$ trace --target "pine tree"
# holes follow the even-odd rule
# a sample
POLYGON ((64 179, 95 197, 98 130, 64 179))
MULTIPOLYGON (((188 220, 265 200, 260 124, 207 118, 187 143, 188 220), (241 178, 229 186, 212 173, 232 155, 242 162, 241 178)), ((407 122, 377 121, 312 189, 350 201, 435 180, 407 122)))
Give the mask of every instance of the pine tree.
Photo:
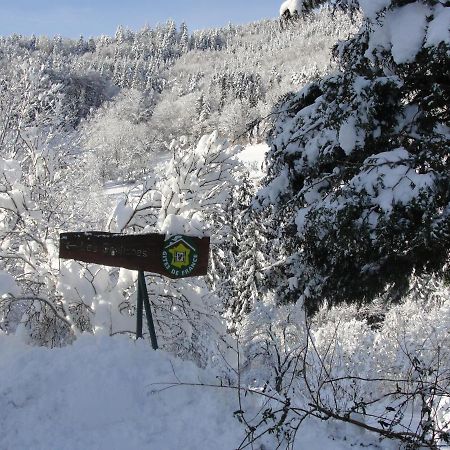
POLYGON ((205 102, 204 100, 202 107, 199 118, 201 123, 205 121, 210 117, 211 113, 211 106, 209 101, 207 99, 205 102))
POLYGON ((115 37, 116 43, 120 45, 124 43, 125 41, 125 31, 124 27, 120 25, 117 29, 115 35, 115 37))
MULTIPOLYGON (((363 2, 364 21, 359 32, 349 40, 338 45, 334 50, 341 71, 309 85, 282 105, 283 112, 274 126, 270 156, 270 175, 259 197, 261 205, 274 208, 274 214, 279 220, 278 236, 282 245, 281 251, 286 259, 281 301, 288 299, 304 301, 311 312, 325 299, 331 304, 344 301, 365 302, 380 294, 392 301, 399 300, 408 287, 411 274, 427 273, 448 274, 450 246, 450 111, 450 39, 448 35, 449 1, 408 1, 392 0, 384 2, 363 2), (409 33, 407 41, 401 33, 409 33)), ((356 0, 335 0, 335 6, 355 10, 359 4, 356 0)), ((299 2, 301 15, 324 1, 299 2)))
POLYGON ((180 50, 182 54, 187 53, 189 50, 189 34, 187 26, 185 22, 182 22, 180 26, 179 41, 180 50))

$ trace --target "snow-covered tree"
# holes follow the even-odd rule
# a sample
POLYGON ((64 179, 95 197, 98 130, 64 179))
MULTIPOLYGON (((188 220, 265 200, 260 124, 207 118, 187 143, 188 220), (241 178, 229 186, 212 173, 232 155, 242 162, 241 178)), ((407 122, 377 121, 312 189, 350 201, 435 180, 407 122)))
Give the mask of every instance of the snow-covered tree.
MULTIPOLYGON (((171 146, 172 157, 169 161, 154 170, 153 177, 149 175, 143 185, 134 189, 127 198, 118 203, 111 217, 110 230, 116 232, 157 232, 169 235, 184 234, 194 236, 211 235, 213 249, 217 247, 222 231, 219 218, 223 215, 223 208, 235 182, 234 173, 239 165, 233 158, 241 147, 230 145, 215 133, 202 137, 195 147, 191 147, 182 139, 173 142, 171 146)), ((208 286, 205 278, 192 278, 174 281, 160 276, 150 274, 146 277, 160 346, 182 357, 194 358, 200 365, 205 365, 223 338, 225 331, 219 317, 219 311, 222 307, 220 298, 208 286)), ((128 285, 120 284, 121 300, 115 295, 111 300, 107 294, 103 301, 110 313, 110 318, 103 327, 108 331, 113 327, 112 333, 129 331, 119 327, 126 323, 126 318, 134 315, 135 291, 135 279, 129 276, 128 285)))
MULTIPOLYGON (((448 276, 450 241, 450 133, 449 128, 450 6, 447 1, 337 1, 334 6, 355 9, 359 4, 364 18, 361 28, 355 36, 334 48, 340 71, 307 86, 286 102, 272 132, 269 175, 266 187, 258 194, 261 206, 275 205, 274 213, 279 222, 280 250, 285 259, 284 278, 277 286, 280 302, 288 299, 304 301, 310 310, 315 310, 323 299, 333 304, 342 301, 367 301, 380 294, 391 300, 398 300, 408 287, 410 274, 435 273, 448 276)), ((302 14, 322 2, 286 2, 285 7, 296 7, 302 14)))
POLYGON ((107 103, 103 108, 99 108, 94 116, 84 124, 84 143, 89 151, 92 164, 92 177, 102 182, 119 178, 129 179, 146 170, 149 153, 149 130, 146 122, 151 114, 151 98, 134 89, 122 91, 111 103, 107 103))
MULTIPOLYGON (((0 209, 0 271, 14 277, 17 288, 2 292, 0 300, 0 327, 9 332, 20 330, 27 340, 36 344, 54 346, 62 345, 72 340, 77 329, 90 329, 84 325, 90 304, 86 304, 76 295, 65 297, 59 289, 58 232, 72 228, 90 228, 95 220, 89 219, 91 208, 95 209, 94 190, 91 183, 86 182, 89 173, 84 156, 79 150, 79 134, 74 128, 89 107, 90 102, 102 97, 104 84, 95 82, 96 77, 79 77, 53 72, 36 57, 28 59, 19 66, 5 64, 0 67, 0 209), (84 91, 84 99, 74 98, 84 91)), ((16 55, 12 52, 7 57, 13 61, 16 55)), ((74 284, 72 294, 79 287, 74 284)))

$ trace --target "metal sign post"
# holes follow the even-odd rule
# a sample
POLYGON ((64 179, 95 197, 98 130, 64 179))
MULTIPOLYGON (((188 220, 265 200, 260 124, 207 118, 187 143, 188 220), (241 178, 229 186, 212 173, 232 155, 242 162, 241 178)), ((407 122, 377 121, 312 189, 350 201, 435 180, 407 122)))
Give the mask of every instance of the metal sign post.
POLYGON ((143 311, 142 305, 144 305, 148 328, 152 346, 154 350, 158 349, 157 339, 151 309, 145 278, 144 272, 139 270, 138 277, 137 302, 138 307, 137 310, 137 326, 136 339, 143 338, 142 329, 142 317, 143 311))
MULTIPOLYGON (((143 299, 142 292, 140 286, 139 279, 138 277, 137 296, 136 318, 136 339, 144 338, 143 337, 143 299)), ((140 271, 139 274, 141 273, 140 271)))
POLYGON ((127 235, 99 232, 80 232, 78 233, 64 233, 60 235, 60 244, 59 257, 63 259, 70 259, 114 267, 119 267, 138 271, 136 322, 136 339, 143 338, 143 313, 145 312, 152 346, 155 351, 158 347, 157 340, 145 277, 144 270, 174 279, 206 275, 208 266, 210 237, 201 238, 181 235, 173 236, 167 240, 165 235, 157 234, 135 235, 127 235))

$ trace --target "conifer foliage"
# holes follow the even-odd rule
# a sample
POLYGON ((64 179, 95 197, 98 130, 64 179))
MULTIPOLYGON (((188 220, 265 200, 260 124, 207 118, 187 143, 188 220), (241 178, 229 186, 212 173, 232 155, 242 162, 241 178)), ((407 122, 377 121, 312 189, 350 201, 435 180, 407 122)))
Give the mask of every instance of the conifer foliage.
MULTIPOLYGON (((340 71, 307 86, 285 103, 272 131, 269 176, 259 195, 260 206, 273 208, 280 224, 278 233, 283 245, 285 282, 278 290, 294 300, 303 300, 309 310, 315 310, 322 299, 331 304, 346 301, 365 302, 379 295, 395 302, 406 291, 411 274, 436 273, 448 277, 450 241, 450 163, 449 155, 450 53, 450 2, 442 0, 404 1, 334 1, 335 7, 346 8, 353 12, 359 7, 364 17, 360 31, 350 39, 337 45, 334 50, 340 71)), ((296 8, 300 15, 322 2, 297 2, 285 2, 282 8, 296 8)))

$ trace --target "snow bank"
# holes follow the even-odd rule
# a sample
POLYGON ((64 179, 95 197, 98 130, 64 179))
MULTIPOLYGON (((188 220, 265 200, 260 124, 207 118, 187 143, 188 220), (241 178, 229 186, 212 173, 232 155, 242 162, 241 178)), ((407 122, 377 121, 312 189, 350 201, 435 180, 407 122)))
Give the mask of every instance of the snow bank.
MULTIPOLYGON (((232 414, 239 408, 236 390, 193 386, 188 383, 218 384, 215 375, 160 351, 154 352, 146 341, 133 342, 123 336, 105 337, 82 335, 73 345, 60 349, 52 349, 26 346, 19 338, 5 335, 0 333, 0 449, 11 450, 125 450, 210 450, 232 450, 238 447, 245 435, 244 428, 232 414), (166 388, 180 381, 188 385, 166 388)), ((349 450, 363 440, 370 449, 374 439, 344 424, 318 421, 310 418, 306 420, 297 436, 294 449, 320 450, 324 449, 349 450)), ((247 411, 261 412, 267 399, 263 397, 244 396, 242 400, 247 411)), ((273 435, 266 435, 261 443, 267 450, 277 447, 273 435)))
POLYGON ((243 431, 232 413, 237 409, 235 395, 226 390, 194 387, 177 387, 160 391, 164 387, 153 383, 177 382, 177 375, 182 381, 216 383, 207 374, 190 363, 179 361, 165 353, 152 351, 147 342, 142 341, 135 343, 124 337, 102 338, 86 335, 79 338, 73 346, 51 350, 44 348, 26 347, 19 339, 0 335, 0 437, 0 448, 11 450, 87 449, 130 450, 136 449, 173 450, 179 449, 196 450, 209 448, 229 450, 237 447, 243 431))

